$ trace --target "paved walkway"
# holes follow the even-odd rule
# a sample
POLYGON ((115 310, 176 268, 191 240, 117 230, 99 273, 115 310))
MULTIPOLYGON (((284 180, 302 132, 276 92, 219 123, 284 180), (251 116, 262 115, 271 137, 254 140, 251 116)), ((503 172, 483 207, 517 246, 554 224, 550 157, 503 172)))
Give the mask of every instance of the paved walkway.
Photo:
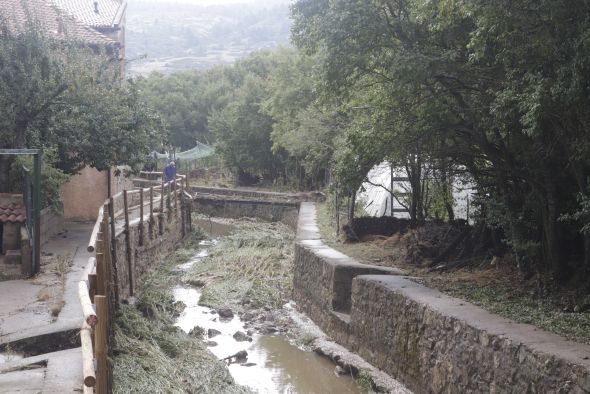
POLYGON ((58 351, 58 344, 79 330, 83 320, 77 294, 78 284, 90 256, 86 249, 94 223, 67 222, 65 226, 65 232, 53 238, 42 247, 43 262, 40 274, 32 279, 4 281, 0 283, 0 346, 4 351, 0 356, 0 393, 63 393, 80 391, 82 381, 80 348, 58 351), (32 343, 31 348, 50 352, 41 355, 33 351, 31 357, 23 359, 21 355, 6 350, 6 344, 26 344, 32 343), (71 266, 67 270, 64 262, 70 262, 71 266), (59 309, 62 300, 64 305, 55 317, 59 309), (36 368, 30 368, 34 364, 36 368))

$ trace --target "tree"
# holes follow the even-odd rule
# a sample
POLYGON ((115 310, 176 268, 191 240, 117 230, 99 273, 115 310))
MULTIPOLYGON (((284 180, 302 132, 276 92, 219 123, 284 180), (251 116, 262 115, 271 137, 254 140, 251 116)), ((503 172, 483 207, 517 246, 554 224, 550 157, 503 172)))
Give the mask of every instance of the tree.
MULTIPOLYGON (((5 24, 0 35, 0 148, 41 148, 55 152, 54 167, 72 175, 86 165, 102 170, 116 164, 128 164, 137 168, 149 151, 149 147, 161 144, 161 131, 159 118, 143 104, 133 83, 121 83, 118 74, 118 62, 103 51, 91 48, 72 37, 60 40, 47 37, 34 22, 30 22, 19 32, 10 32, 5 24)), ((11 158, 0 155, 0 188, 5 192, 9 184, 11 158)))
MULTIPOLYGON (((559 220, 560 215, 577 209, 577 194, 587 194, 588 152, 588 71, 588 21, 580 16, 590 10, 585 2, 539 1, 530 0, 489 2, 440 0, 427 2, 402 2, 387 0, 368 2, 346 0, 337 2, 301 0, 292 6, 295 22, 292 35, 296 44, 310 53, 322 53, 323 86, 328 93, 348 97, 361 91, 378 92, 382 99, 371 103, 375 115, 371 123, 399 143, 390 155, 397 159, 422 157, 434 164, 450 160, 454 168, 465 168, 478 185, 485 220, 494 222, 502 228, 518 260, 530 259, 539 271, 550 271, 564 279, 579 247, 575 233, 580 227, 564 227, 559 220), (568 248, 563 234, 571 236, 568 248)), ((584 239, 586 268, 590 267, 590 239, 584 239)))

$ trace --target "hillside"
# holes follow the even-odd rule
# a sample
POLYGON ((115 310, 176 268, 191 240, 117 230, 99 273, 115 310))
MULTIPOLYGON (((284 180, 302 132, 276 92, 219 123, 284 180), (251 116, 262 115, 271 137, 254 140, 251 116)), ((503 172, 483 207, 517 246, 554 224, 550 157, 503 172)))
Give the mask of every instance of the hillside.
POLYGON ((126 33, 126 56, 129 61, 127 68, 128 75, 147 74, 156 71, 166 74, 187 69, 205 69, 215 65, 232 63, 252 51, 276 47, 289 42, 290 24, 288 3, 280 0, 271 3, 262 1, 244 4, 203 6, 190 4, 131 1, 128 6, 126 33))

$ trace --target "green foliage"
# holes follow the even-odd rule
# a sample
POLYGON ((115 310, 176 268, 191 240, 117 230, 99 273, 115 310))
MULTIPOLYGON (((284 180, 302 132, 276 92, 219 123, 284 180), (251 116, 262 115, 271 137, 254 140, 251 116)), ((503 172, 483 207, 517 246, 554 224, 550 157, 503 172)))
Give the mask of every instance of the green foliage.
MULTIPOLYGON (((57 153, 54 148, 44 152, 41 175, 41 208, 49 207, 56 212, 59 212, 61 208, 59 191, 61 186, 71 177, 55 166, 57 160, 57 153)), ((29 156, 20 156, 15 159, 12 165, 10 178, 12 183, 10 191, 18 191, 23 192, 22 189, 25 175, 23 170, 23 166, 30 171, 31 181, 33 176, 33 158, 29 156)))
MULTIPOLYGON (((558 218, 577 209, 576 195, 589 193, 586 173, 590 170, 588 96, 590 56, 587 50, 590 25, 581 15, 590 10, 586 2, 540 1, 459 2, 442 0, 426 2, 400 2, 388 0, 365 2, 346 0, 338 2, 299 0, 292 6, 294 42, 307 53, 318 54, 322 95, 337 95, 353 104, 362 101, 368 126, 348 133, 348 151, 341 163, 351 162, 341 171, 352 179, 345 181, 354 185, 353 171, 360 177, 365 169, 361 162, 387 159, 408 169, 418 180, 438 162, 448 161, 453 169, 467 171, 478 187, 481 218, 493 218, 517 253, 525 255, 538 270, 550 269, 562 278, 567 274, 569 261, 577 265, 590 264, 590 255, 583 261, 572 256, 585 250, 580 240, 566 243, 562 235, 581 230, 581 223, 572 221, 568 228, 558 218)), ((414 202, 417 214, 424 211, 424 195, 414 202)), ((420 192, 420 182, 412 183, 412 195, 420 192)))
MULTIPOLYGON (((89 48, 72 37, 57 41, 42 34, 42 28, 32 19, 21 32, 12 35, 2 22, 0 40, 0 148, 42 148, 50 153, 52 167, 70 175, 87 165, 103 170, 113 165, 128 164, 135 168, 139 167, 150 147, 161 144, 160 119, 143 104, 133 83, 121 83, 118 73, 118 63, 114 62, 110 53, 89 48)), ((2 157, 0 161, 0 185, 4 188, 9 185, 8 174, 12 158, 2 157)))
POLYGON ((237 175, 246 178, 261 178, 266 181, 291 183, 301 188, 317 187, 322 185, 334 151, 333 141, 347 120, 333 103, 320 103, 315 88, 315 77, 313 71, 316 60, 287 48, 280 48, 272 52, 256 52, 230 66, 219 67, 206 71, 192 71, 165 76, 154 74, 147 78, 138 78, 136 82, 141 91, 141 95, 150 105, 159 110, 170 133, 168 142, 183 149, 194 146, 196 140, 215 142, 216 150, 226 165, 237 175))

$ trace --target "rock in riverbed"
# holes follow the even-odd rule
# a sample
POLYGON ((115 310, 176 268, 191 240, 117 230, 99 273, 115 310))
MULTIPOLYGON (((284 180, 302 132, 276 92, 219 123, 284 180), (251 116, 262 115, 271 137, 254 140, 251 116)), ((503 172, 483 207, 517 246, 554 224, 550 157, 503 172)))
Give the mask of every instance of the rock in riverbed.
POLYGON ((252 341, 252 338, 247 335, 244 332, 240 331, 236 331, 238 332, 234 333, 233 337, 236 341, 241 342, 248 341, 252 341))
POLYGON ((215 329, 210 329, 212 328, 208 329, 207 334, 209 338, 212 338, 220 334, 221 334, 221 332, 215 329))
POLYGON ((233 311, 229 308, 220 308, 218 311, 219 317, 225 319, 230 319, 234 317, 234 315, 233 311))

